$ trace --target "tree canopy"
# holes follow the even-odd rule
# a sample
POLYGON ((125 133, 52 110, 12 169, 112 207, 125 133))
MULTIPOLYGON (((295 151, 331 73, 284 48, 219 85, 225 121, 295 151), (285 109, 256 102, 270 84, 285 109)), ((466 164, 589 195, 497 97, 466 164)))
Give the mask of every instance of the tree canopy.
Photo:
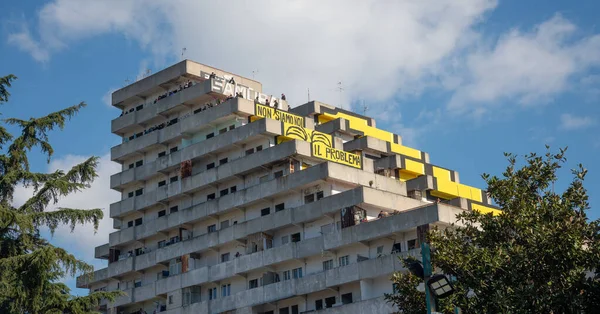
MULTIPOLYGON (((435 271, 453 277, 458 292, 443 301, 441 312, 453 313, 452 308, 457 305, 463 313, 593 313, 600 305, 600 287, 598 270, 600 263, 599 220, 592 221, 586 216, 589 209, 588 196, 583 182, 588 171, 580 164, 572 172, 573 178, 564 191, 555 192, 555 184, 558 180, 557 173, 566 162, 565 148, 553 154, 548 146, 545 156, 532 153, 523 157, 524 164, 519 169, 517 156, 507 153, 508 165, 501 178, 484 173, 483 177, 488 186, 487 192, 502 211, 499 216, 472 211, 461 212, 453 226, 442 230, 434 229, 427 235, 432 249, 431 258, 435 271)), ((415 313, 416 308, 423 310, 425 297, 414 288, 422 280, 411 274, 395 274, 392 280, 408 295, 400 298, 398 294, 387 295, 387 300, 397 305, 402 313, 415 313)))
MULTIPOLYGON (((65 277, 83 273, 89 275, 93 270, 92 266, 77 258, 64 249, 53 245, 40 234, 45 227, 52 233, 58 228, 65 225, 73 231, 77 225, 92 223, 96 231, 103 216, 102 209, 88 209, 60 208, 50 211, 49 206, 56 205, 61 198, 89 187, 90 183, 97 177, 98 157, 92 157, 68 170, 58 170, 51 173, 31 172, 28 156, 34 148, 39 148, 49 163, 54 152, 49 140, 48 133, 55 129, 63 129, 66 122, 85 106, 85 102, 41 117, 25 120, 10 118, 3 119, 0 125, 0 214, 0 313, 92 313, 102 299, 112 300, 121 293, 115 292, 94 292, 87 296, 77 297, 70 295, 70 289, 61 281, 65 277), (33 196, 21 204, 14 204, 15 189, 21 186, 33 188, 33 196), (6 129, 7 124, 20 129, 20 134, 13 135, 6 129)), ((10 96, 8 89, 16 78, 13 74, 0 78, 0 105, 7 103, 10 96)))

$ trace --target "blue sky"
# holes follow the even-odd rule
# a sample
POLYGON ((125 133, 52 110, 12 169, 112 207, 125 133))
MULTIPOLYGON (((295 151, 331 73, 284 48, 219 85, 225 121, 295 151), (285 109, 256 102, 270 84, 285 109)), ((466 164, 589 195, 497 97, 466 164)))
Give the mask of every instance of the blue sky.
MULTIPOLYGON (((136 80, 147 68, 155 72, 180 60, 182 47, 187 48, 184 57, 249 77, 256 76, 268 94, 285 92, 293 106, 305 102, 309 88, 311 98, 336 105, 342 103, 361 113, 363 102, 368 108, 366 114, 378 118, 378 126, 399 133, 407 145, 429 152, 432 163, 457 170, 463 183, 484 188, 481 172, 500 174, 506 165, 502 152, 523 154, 533 151, 544 152, 544 143, 556 148, 568 146, 568 169, 581 162, 590 170, 586 182, 592 207, 598 203, 600 180, 597 158, 600 148, 600 71, 600 30, 596 24, 600 2, 591 0, 573 1, 498 1, 488 0, 395 2, 345 1, 323 3, 308 1, 272 1, 207 3, 195 1, 89 1, 57 0, 53 1, 0 1, 0 75, 12 73, 19 77, 11 89, 12 99, 1 108, 4 118, 38 116, 84 101, 89 105, 61 132, 53 132, 51 138, 56 151, 55 162, 48 166, 40 155, 32 158, 34 170, 45 170, 68 166, 90 155, 102 156, 101 177, 89 193, 64 201, 71 206, 107 208, 119 195, 108 190, 108 176, 118 168, 105 157, 119 139, 110 133, 110 121, 120 113, 108 105, 110 92, 136 80), (341 94, 335 90, 339 80, 345 89, 341 94)), ((98 235, 93 236, 88 228, 81 228, 74 234, 58 233, 54 240, 58 245, 71 246, 78 256, 93 262, 93 246, 107 242, 112 223, 105 221, 98 235)), ((565 168, 561 188, 568 181, 570 173, 565 168)), ((589 216, 599 218, 600 211, 592 209, 589 216)))

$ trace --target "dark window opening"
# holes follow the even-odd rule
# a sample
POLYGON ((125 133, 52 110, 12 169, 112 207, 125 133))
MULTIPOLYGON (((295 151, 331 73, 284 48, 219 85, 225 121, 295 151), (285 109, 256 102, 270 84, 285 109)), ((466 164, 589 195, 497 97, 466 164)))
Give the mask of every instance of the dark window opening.
POLYGON ((314 201, 314 194, 309 194, 311 195, 305 195, 304 200, 305 205, 307 203, 315 202, 314 201))
POLYGON ((139 196, 143 194, 143 188, 136 190, 135 193, 136 196, 139 196))
POLYGON ((335 296, 327 298, 325 300, 325 307, 328 308, 332 307, 335 303, 335 296))
POLYGON ((166 181, 165 180, 161 180, 163 181, 158 182, 158 187, 162 187, 162 186, 166 185, 166 181))
POLYGON ((401 252, 401 243, 394 243, 392 249, 392 253, 397 253, 401 252))
POLYGON ((165 156, 166 156, 166 151, 161 151, 163 152, 158 153, 158 158, 165 156))
POLYGON ((316 199, 319 200, 323 198, 324 196, 324 192, 322 191, 320 191, 316 193, 316 199))
POLYGON ((300 233, 296 233, 291 235, 291 242, 299 242, 301 240, 301 236, 300 233))
POLYGON ((158 212, 158 217, 162 217, 166 215, 166 210, 162 210, 158 212))
POLYGON ((220 191, 220 197, 227 195, 229 193, 229 189, 224 189, 220 191))
POLYGON ((170 213, 174 213, 178 212, 178 206, 174 206, 170 208, 170 213))
POLYGON ((235 125, 231 125, 231 127, 230 125, 228 129, 231 130, 235 129, 235 125))
POLYGON ((285 205, 284 203, 280 203, 280 204, 275 205, 275 211, 277 212, 285 209, 285 205))
POLYGON ((168 151, 171 153, 173 153, 177 151, 178 149, 178 147, 176 146, 174 147, 173 147, 168 151))
POLYGON ((230 193, 233 193, 237 191, 237 186, 234 186, 230 187, 230 193))
POLYGON ((207 227, 207 232, 210 233, 215 232, 216 230, 216 225, 214 224, 207 227))
POLYGON ((175 176, 170 178, 170 183, 177 182, 179 178, 178 176, 175 176))
POLYGON ((133 227, 134 221, 130 221, 127 223, 127 227, 133 227))
POLYGON ((134 168, 134 163, 132 163, 128 165, 128 169, 130 169, 134 168))
POLYGON ((206 169, 208 170, 213 168, 215 167, 215 163, 213 162, 214 163, 210 163, 206 165, 206 169))
POLYGON ((210 133, 206 135, 206 139, 210 139, 210 138, 214 137, 214 133, 210 133))
POLYGON ((352 293, 341 294, 342 304, 348 304, 353 302, 352 293))
POLYGON ((128 193, 128 197, 130 198, 134 196, 134 192, 133 191, 128 193))
POLYGON ((412 239, 414 240, 410 240, 407 242, 408 250, 411 250, 416 249, 416 239, 412 239))
POLYGON ((250 155, 254 153, 254 149, 252 148, 253 149, 249 149, 245 151, 246 156, 247 155, 250 155))
POLYGON ((135 163, 135 167, 139 167, 143 165, 143 160, 140 160, 135 163))
POLYGON ((227 132, 227 128, 224 128, 219 130, 219 134, 223 134, 223 133, 227 132))
POLYGON ((270 214, 270 208, 265 208, 261 210, 261 216, 265 216, 270 214))
POLYGON ((283 170, 281 170, 274 173, 274 178, 278 178, 283 176, 283 170))
POLYGON ((137 110, 135 111, 143 109, 143 105, 144 107, 143 103, 142 105, 138 105, 135 109, 137 110))
POLYGON ((139 218, 135 220, 135 226, 137 226, 141 225, 143 220, 142 218, 139 218))
POLYGON ((216 197, 215 193, 210 193, 212 194, 207 195, 207 201, 212 200, 214 200, 216 197))
POLYGON ((323 308, 323 301, 321 300, 316 300, 315 303, 315 309, 318 310, 324 309, 323 308))
POLYGON ((257 151, 262 151, 263 148, 262 145, 260 145, 256 147, 256 151, 259 152, 257 151))
POLYGON ((222 165, 227 163, 228 162, 228 158, 224 158, 219 160, 219 165, 222 165))

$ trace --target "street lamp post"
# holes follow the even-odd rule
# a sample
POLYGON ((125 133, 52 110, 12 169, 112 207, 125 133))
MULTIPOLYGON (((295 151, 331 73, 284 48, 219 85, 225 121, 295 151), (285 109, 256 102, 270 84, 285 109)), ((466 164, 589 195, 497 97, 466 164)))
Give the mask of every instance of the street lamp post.
POLYGON ((431 262, 430 247, 427 242, 421 242, 421 249, 423 268, 424 281, 425 285, 426 302, 427 314, 431 314, 432 312, 436 311, 436 303, 430 287, 428 283, 432 274, 432 267, 431 262))

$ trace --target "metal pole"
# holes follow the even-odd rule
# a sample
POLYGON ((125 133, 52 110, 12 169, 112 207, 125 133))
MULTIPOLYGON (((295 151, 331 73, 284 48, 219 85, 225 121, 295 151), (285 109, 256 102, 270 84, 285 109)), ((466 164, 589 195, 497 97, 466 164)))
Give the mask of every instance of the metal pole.
POLYGON ((424 281, 426 298, 426 302, 427 314, 431 314, 432 312, 436 311, 436 304, 435 299, 429 288, 427 283, 430 278, 432 274, 432 269, 429 243, 423 242, 421 244, 421 250, 423 266, 424 274, 424 281))

